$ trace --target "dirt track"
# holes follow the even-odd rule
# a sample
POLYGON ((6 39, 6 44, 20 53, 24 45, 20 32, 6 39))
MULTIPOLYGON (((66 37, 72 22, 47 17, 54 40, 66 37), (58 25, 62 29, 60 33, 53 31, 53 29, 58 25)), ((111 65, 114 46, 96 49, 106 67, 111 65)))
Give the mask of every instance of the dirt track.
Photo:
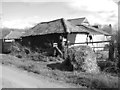
MULTIPOLYGON (((67 85, 63 85, 58 83, 52 82, 49 81, 49 80, 42 78, 37 78, 33 75, 30 75, 30 73, 24 72, 15 68, 7 66, 4 66, 0 64, 0 72, 2 72, 2 74, 0 74, 0 82, 2 78, 2 87, 5 88, 69 88, 69 86, 67 85)), ((0 87, 1 89, 1 85, 0 87)))

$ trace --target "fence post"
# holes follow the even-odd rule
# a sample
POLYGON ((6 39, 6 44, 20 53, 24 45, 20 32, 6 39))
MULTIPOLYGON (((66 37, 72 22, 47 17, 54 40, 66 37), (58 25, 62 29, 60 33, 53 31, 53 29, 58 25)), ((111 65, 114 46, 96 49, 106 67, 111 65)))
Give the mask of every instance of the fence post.
POLYGON ((110 61, 114 61, 114 36, 112 36, 109 44, 109 59, 110 61))

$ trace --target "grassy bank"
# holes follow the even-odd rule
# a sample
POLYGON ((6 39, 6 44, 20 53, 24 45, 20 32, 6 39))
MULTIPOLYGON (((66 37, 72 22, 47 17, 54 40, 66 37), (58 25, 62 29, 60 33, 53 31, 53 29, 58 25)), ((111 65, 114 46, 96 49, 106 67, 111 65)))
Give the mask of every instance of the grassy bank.
MULTIPOLYGON (((13 65, 21 69, 27 70, 28 72, 32 72, 37 74, 40 75, 46 76, 50 78, 52 78, 56 80, 63 81, 67 83, 73 84, 77 86, 81 85, 82 86, 86 86, 86 87, 91 89, 94 90, 115 90, 116 87, 117 89, 119 85, 119 81, 120 79, 116 76, 111 76, 110 74, 102 73, 102 72, 98 74, 94 74, 82 72, 71 71, 67 69, 64 69, 68 67, 66 66, 67 67, 63 67, 63 63, 58 61, 57 60, 44 62, 43 60, 35 61, 31 60, 27 58, 19 58, 9 55, 3 55, 0 57, 2 57, 0 61, 2 64, 9 65, 13 65), (115 89, 112 89, 113 88, 115 89)), ((119 90, 120 88, 118 89, 116 90, 119 90)))

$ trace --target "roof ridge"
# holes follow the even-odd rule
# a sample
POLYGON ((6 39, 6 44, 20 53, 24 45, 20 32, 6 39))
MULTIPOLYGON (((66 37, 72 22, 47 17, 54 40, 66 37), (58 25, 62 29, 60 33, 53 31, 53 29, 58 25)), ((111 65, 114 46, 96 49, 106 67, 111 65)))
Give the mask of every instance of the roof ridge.
POLYGON ((79 18, 67 19, 68 21, 71 20, 83 19, 86 19, 86 17, 83 17, 79 18))
POLYGON ((52 21, 41 22, 38 24, 48 23, 56 21, 63 19, 65 18, 58 18, 60 19, 50 20, 52 21))
POLYGON ((32 29, 37 26, 41 24, 54 22, 65 18, 58 18, 60 19, 50 20, 52 21, 41 22, 34 26, 29 29, 32 29))

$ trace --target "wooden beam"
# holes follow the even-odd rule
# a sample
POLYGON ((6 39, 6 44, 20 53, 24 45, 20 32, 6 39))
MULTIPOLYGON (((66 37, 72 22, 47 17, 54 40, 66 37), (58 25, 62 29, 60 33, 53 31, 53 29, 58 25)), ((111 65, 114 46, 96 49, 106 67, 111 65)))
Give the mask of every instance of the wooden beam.
POLYGON ((91 47, 94 48, 105 48, 103 47, 91 47))
POLYGON ((88 42, 76 43, 70 43, 70 45, 73 44, 86 44, 89 43, 87 44, 92 43, 102 43, 111 42, 109 41, 97 41, 95 42, 88 42))
POLYGON ((56 46, 57 47, 55 47, 58 52, 59 52, 62 57, 63 57, 63 54, 61 50, 56 46))

